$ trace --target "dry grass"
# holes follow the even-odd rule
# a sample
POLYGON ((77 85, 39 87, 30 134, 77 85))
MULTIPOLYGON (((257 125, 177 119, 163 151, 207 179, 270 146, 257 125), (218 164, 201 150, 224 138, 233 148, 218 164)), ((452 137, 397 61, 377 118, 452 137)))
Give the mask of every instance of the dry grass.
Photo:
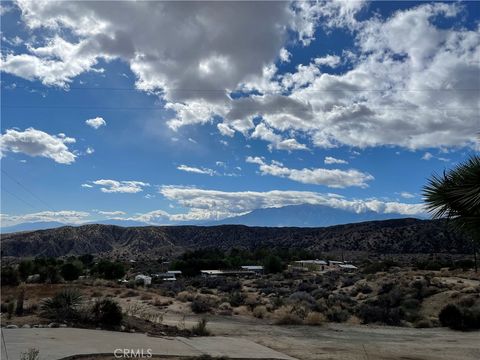
POLYGON ((193 301, 193 300, 195 297, 195 293, 188 291, 181 291, 176 295, 176 299, 179 301, 184 302, 188 302, 193 301))
POLYGON ((274 313, 274 319, 275 319, 274 323, 277 325, 301 325, 303 322, 301 318, 297 315, 296 314, 291 312, 291 308, 289 307, 282 306, 281 308, 277 309, 274 313))
POLYGON ((321 313, 317 312, 310 312, 305 319, 304 322, 306 325, 317 326, 323 325, 327 320, 325 316, 321 313))
POLYGON ((265 318, 268 312, 266 306, 262 305, 260 305, 255 307, 252 313, 254 317, 261 319, 265 318))

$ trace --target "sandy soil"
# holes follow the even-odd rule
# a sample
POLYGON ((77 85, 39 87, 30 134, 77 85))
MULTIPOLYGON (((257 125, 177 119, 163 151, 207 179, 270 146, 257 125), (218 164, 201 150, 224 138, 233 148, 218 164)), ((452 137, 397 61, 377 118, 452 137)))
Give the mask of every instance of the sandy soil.
MULTIPOLYGON (((231 317, 211 316, 207 327, 216 335, 243 337, 298 359, 307 360, 327 359, 338 360, 456 360, 480 360, 480 332, 458 332, 442 328, 418 329, 399 327, 355 325, 349 324, 327 324, 321 327, 303 326, 289 326, 267 325, 263 322, 249 318, 236 316, 231 317)), ((172 314, 165 318, 166 322, 174 324, 179 319, 172 314)), ((194 316, 188 316, 185 321, 187 326, 197 321, 198 317, 194 316)))

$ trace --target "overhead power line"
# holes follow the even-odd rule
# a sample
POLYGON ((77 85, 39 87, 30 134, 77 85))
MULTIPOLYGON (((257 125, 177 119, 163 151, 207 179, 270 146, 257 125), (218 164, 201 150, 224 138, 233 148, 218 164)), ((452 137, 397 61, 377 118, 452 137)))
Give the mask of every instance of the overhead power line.
POLYGON ((1 169, 1 172, 11 179, 11 180, 17 184, 21 187, 40 202, 49 208, 51 211, 56 212, 56 210, 50 205, 38 196, 32 191, 29 189, 23 184, 18 180, 13 177, 13 176, 9 174, 3 169, 1 169))
POLYGON ((1 188, 2 192, 5 192, 9 194, 18 200, 24 203, 28 206, 29 206, 35 210, 42 211, 42 209, 38 208, 37 207, 33 205, 29 202, 20 197, 14 193, 6 189, 2 186, 1 188))

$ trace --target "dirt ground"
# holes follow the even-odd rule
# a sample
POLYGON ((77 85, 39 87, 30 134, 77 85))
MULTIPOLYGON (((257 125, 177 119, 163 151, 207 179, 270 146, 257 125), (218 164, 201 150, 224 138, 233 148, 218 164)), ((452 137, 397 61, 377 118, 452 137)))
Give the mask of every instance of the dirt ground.
MULTIPOLYGON (((243 306, 234 309, 232 317, 215 314, 193 315, 189 302, 181 301, 177 298, 164 296, 154 289, 127 289, 118 285, 108 286, 100 282, 90 285, 79 284, 75 285, 89 300, 103 295, 113 297, 127 313, 154 321, 184 329, 189 329, 195 325, 201 317, 208 317, 208 329, 213 335, 242 337, 298 359, 307 360, 318 360, 334 359, 349 360, 476 360, 480 359, 480 331, 460 332, 438 327, 428 328, 398 327, 378 325, 358 325, 358 319, 353 315, 347 323, 326 323, 321 326, 289 325, 275 325, 272 318, 257 319, 243 306)), ((480 280, 477 274, 450 274, 442 272, 435 272, 432 278, 432 282, 440 282, 448 285, 440 292, 424 299, 420 312, 425 318, 435 317, 444 305, 461 294, 478 294, 480 280)), ((26 293, 26 307, 37 304, 44 298, 51 296, 65 285, 25 284, 26 293)), ((34 314, 7 320, 2 313, 2 326, 11 323, 19 325, 46 323, 34 314)), ((2 287, 2 301, 8 298, 15 299, 18 289, 2 287)), ((385 276, 377 274, 370 283, 375 290, 385 281, 385 276)), ((424 276, 423 271, 412 274, 407 273, 387 275, 393 278, 409 275, 412 279, 424 276)), ((249 285, 244 283, 244 288, 248 293, 249 285)), ((351 287, 344 287, 342 291, 349 291, 351 287)), ((106 360, 110 357, 97 359, 106 360)))
MULTIPOLYGON (((400 327, 360 325, 330 323, 320 327, 304 326, 289 326, 267 325, 260 321, 245 317, 237 316, 230 317, 212 316, 209 320, 208 327, 214 335, 243 337, 298 359, 307 360, 442 360, 480 360, 480 331, 468 332, 453 331, 445 328, 419 329, 400 327)), ((198 319, 195 315, 185 319, 186 324, 193 323, 198 319)), ((164 320, 168 323, 174 323, 179 320, 171 315, 164 320)))

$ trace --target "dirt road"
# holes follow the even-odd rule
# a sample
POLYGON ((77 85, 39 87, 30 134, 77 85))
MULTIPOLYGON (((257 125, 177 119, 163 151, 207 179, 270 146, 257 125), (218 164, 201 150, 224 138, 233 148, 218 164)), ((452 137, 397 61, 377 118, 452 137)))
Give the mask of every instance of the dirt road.
MULTIPOLYGON (((4 337, 9 359, 20 359, 21 354, 31 348, 37 348, 40 352, 40 358, 44 360, 57 360, 71 355, 90 354, 113 354, 124 355, 125 350, 132 355, 132 349, 135 354, 142 353, 144 358, 148 353, 169 356, 194 356, 207 355, 219 357, 224 356, 234 359, 266 359, 295 360, 290 357, 279 353, 245 338, 223 337, 167 338, 148 337, 144 334, 140 334, 69 328, 54 328, 8 329, 2 328, 2 333, 4 337)), ((2 359, 7 359, 5 348, 2 341, 1 351, 2 359)), ((119 358, 128 358, 128 356, 119 356, 119 358)))

